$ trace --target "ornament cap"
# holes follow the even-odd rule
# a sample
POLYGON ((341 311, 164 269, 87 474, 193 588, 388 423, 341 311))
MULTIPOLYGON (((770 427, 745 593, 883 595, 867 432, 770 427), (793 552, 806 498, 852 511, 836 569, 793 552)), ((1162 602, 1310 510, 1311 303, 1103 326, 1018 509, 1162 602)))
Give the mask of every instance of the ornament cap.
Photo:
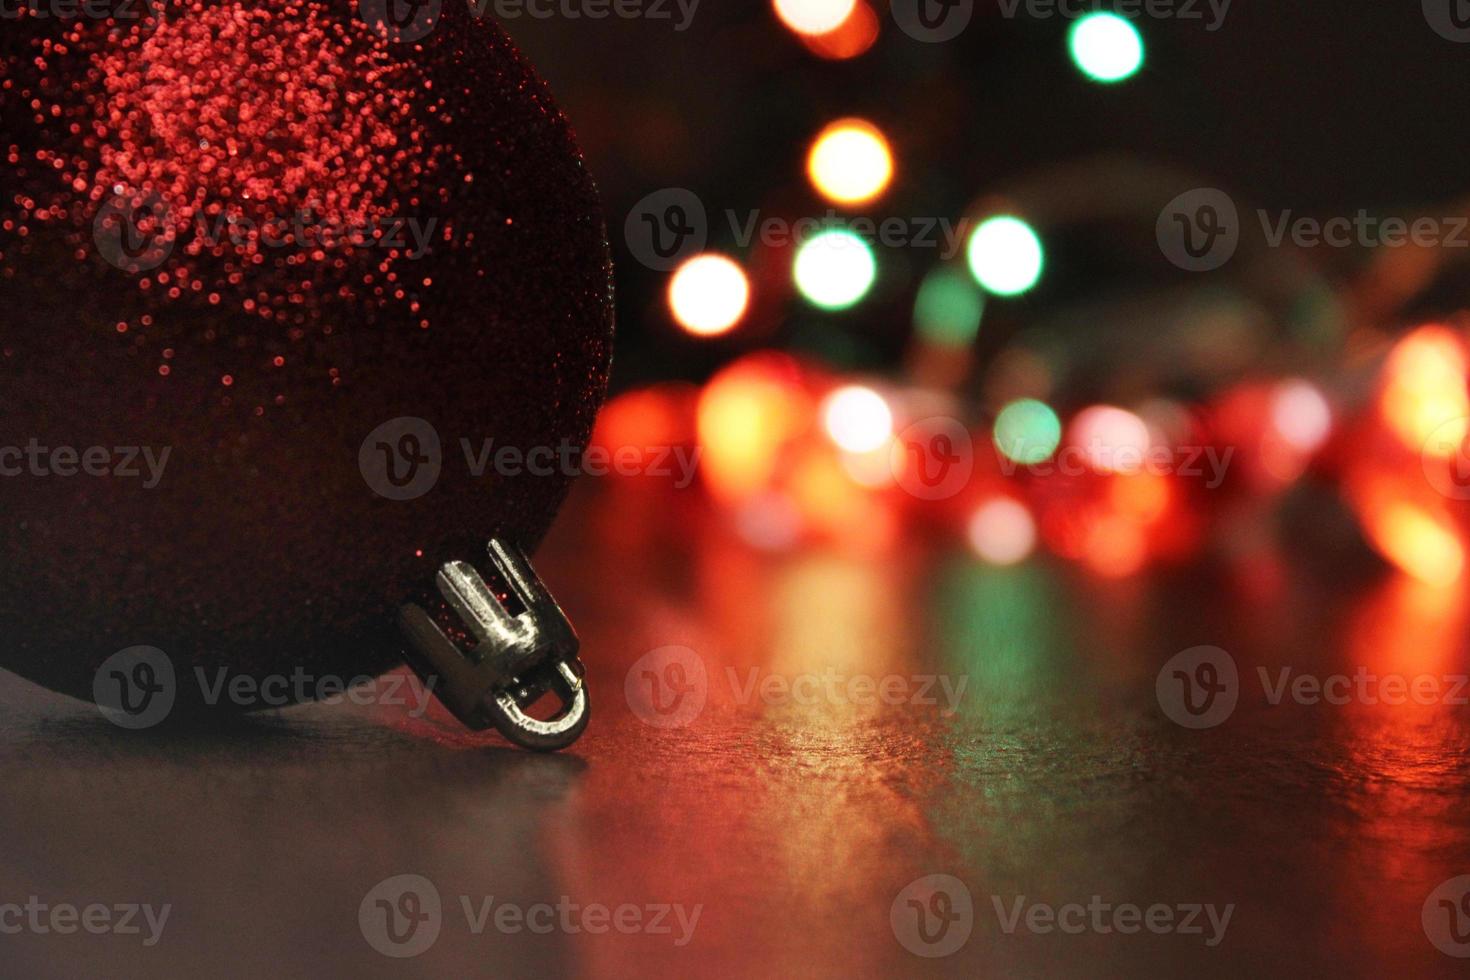
POLYGON ((588 719, 588 698, 578 654, 580 643, 568 619, 534 571, 525 552, 509 541, 490 539, 488 553, 495 580, 506 590, 499 595, 471 564, 457 560, 444 564, 436 576, 437 589, 465 626, 464 641, 455 643, 422 607, 411 602, 400 607, 399 624, 411 647, 410 665, 459 721, 474 730, 493 727, 514 744, 537 751, 555 751, 571 745, 585 729, 588 719), (526 710, 546 693, 554 693, 561 703, 556 715, 545 721, 531 716, 526 710))

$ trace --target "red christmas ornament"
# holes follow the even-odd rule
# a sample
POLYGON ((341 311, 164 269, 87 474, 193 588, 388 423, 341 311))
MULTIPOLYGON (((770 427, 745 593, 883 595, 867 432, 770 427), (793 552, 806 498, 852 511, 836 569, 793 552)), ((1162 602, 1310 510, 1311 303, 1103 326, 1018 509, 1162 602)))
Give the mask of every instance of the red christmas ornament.
POLYGON ((567 488, 567 474, 479 473, 462 447, 584 444, 606 387, 612 324, 609 255, 595 191, 566 124, 540 80, 499 29, 458 4, 412 6, 344 0, 154 0, 153 7, 119 2, 108 19, 21 16, 0 34, 0 508, 0 664, 56 690, 91 700, 99 667, 117 651, 141 645, 164 651, 176 672, 179 705, 202 708, 219 673, 353 678, 378 673, 404 659, 397 610, 412 601, 447 626, 453 619, 433 586, 445 563, 480 560, 492 535, 529 550, 541 538, 567 488))

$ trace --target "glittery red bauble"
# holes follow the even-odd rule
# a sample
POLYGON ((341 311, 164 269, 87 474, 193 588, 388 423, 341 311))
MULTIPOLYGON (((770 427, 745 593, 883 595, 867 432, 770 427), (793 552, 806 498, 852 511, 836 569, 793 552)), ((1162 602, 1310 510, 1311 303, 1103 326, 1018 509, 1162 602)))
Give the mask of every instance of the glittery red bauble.
POLYGON ((498 27, 456 3, 400 7, 401 1, 243 0, 108 1, 114 16, 29 17, 4 21, 0 45, 0 472, 0 617, 0 664, 53 689, 91 699, 93 674, 109 655, 136 644, 161 648, 177 666, 181 703, 197 702, 196 671, 353 677, 389 669, 403 657, 393 614, 401 602, 430 598, 435 569, 448 559, 479 560, 492 533, 534 546, 566 491, 568 476, 474 474, 461 447, 583 444, 605 390, 612 331, 609 256, 594 187, 549 92, 498 27), (360 462, 369 433, 401 416, 426 420, 440 437, 442 466, 431 490, 402 501, 375 491, 360 462), (384 9, 422 18, 391 34, 371 14, 384 9), (170 454, 154 487, 146 458, 131 447, 170 454))

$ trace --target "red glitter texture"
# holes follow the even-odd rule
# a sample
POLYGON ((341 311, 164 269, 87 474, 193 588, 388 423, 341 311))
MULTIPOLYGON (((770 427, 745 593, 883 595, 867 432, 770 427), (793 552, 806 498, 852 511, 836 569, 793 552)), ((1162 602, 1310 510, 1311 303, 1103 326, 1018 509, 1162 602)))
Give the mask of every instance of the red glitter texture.
POLYGON ((437 114, 441 123, 452 122, 441 100, 427 98, 425 80, 412 64, 394 61, 366 23, 327 16, 317 5, 221 6, 195 2, 169 9, 166 16, 116 38, 73 30, 63 41, 42 40, 38 67, 67 71, 77 55, 87 60, 82 99, 38 107, 37 122, 78 128, 83 137, 75 151, 38 149, 36 160, 55 169, 64 193, 22 211, 21 222, 62 215, 68 199, 100 206, 112 200, 133 220, 135 234, 166 246, 168 257, 155 273, 139 277, 139 289, 162 287, 174 298, 188 290, 235 294, 235 304, 267 319, 349 267, 356 249, 382 249, 352 288, 371 287, 396 266, 404 250, 382 242, 393 221, 423 203, 399 188, 417 188, 442 148, 427 139, 421 120, 437 114))
MULTIPOLYGON (((354 0, 168 0, 157 20, 20 18, 0 32, 0 352, 0 445, 169 447, 169 465, 156 487, 117 477, 0 478, 0 664, 57 689, 88 698, 96 666, 120 648, 148 644, 166 651, 184 678, 215 671, 356 676, 386 669, 401 657, 392 615, 398 603, 431 597, 433 571, 446 559, 479 559, 488 535, 503 533, 531 547, 546 529, 567 486, 566 477, 473 475, 458 456, 459 439, 525 447, 585 442, 605 387, 611 344, 610 266, 596 195, 566 125, 542 84, 495 24, 451 3, 433 32, 415 43, 390 43, 359 18, 354 0), (395 502, 373 493, 358 467, 358 449, 375 426, 403 415, 430 421, 443 440, 443 474, 423 498, 395 502), (107 259, 101 237, 120 216, 149 248, 138 268, 107 259)), ((181 684, 181 704, 199 707, 197 685, 181 684)))

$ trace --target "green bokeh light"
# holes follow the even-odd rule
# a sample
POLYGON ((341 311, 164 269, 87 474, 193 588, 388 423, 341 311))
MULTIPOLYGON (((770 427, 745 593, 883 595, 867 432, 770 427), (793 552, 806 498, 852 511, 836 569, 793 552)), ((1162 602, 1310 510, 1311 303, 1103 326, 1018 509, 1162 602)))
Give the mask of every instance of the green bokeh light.
POLYGON ((866 296, 876 279, 876 260, 869 244, 861 236, 845 230, 828 230, 815 235, 802 244, 798 250, 793 265, 793 277, 799 291, 807 301, 824 310, 842 310, 854 306, 866 296))
POLYGON ((964 273, 952 267, 941 267, 930 272, 923 282, 916 298, 914 312, 914 325, 920 336, 930 343, 950 347, 968 347, 978 334, 984 307, 984 297, 964 273))
POLYGON ((1141 36, 1136 28, 1129 20, 1112 13, 1094 13, 1075 22, 1069 32, 1068 45, 1071 56, 1078 69, 1089 78, 1100 83, 1111 84, 1127 79, 1136 73, 1143 64, 1144 50, 1141 36))
POLYGON ((1049 458, 1056 450, 1061 438, 1061 423, 1055 412, 1043 402, 1029 398, 1014 401, 1006 405, 997 416, 993 431, 993 440, 998 450, 1007 458, 1021 465, 1035 465, 1049 458))
POLYGON ((972 274, 982 287, 992 294, 1009 297, 1026 292, 1034 286, 1041 276, 1044 264, 1044 255, 1039 235, 1024 221, 1009 214, 990 217, 975 228, 967 247, 967 259, 972 274))

